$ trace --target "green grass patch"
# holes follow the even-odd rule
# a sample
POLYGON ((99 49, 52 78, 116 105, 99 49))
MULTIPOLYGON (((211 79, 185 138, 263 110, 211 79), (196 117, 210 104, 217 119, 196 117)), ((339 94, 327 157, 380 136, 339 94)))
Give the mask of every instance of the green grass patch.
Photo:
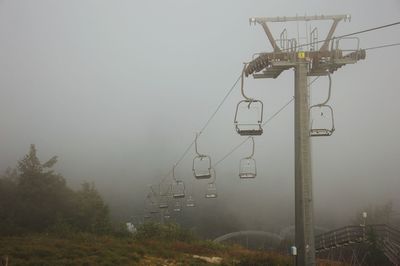
POLYGON ((147 238, 139 237, 126 238, 107 235, 98 236, 90 234, 74 233, 62 238, 56 235, 39 234, 15 237, 4 237, 0 239, 0 256, 8 256, 10 265, 140 265, 212 265, 192 255, 223 258, 223 265, 289 265, 290 258, 278 254, 250 251, 238 246, 227 246, 209 241, 205 241, 190 237, 186 233, 177 232, 175 227, 166 227, 167 232, 158 239, 154 237, 147 238), (172 239, 167 238, 166 235, 173 235, 172 239), (181 239, 188 239, 187 242, 181 239))

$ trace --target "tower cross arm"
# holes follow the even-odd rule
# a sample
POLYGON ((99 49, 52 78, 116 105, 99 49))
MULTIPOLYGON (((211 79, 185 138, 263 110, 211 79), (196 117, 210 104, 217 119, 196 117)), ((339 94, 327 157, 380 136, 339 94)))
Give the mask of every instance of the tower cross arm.
POLYGON ((296 16, 266 17, 254 17, 249 19, 250 24, 251 23, 257 23, 276 22, 280 22, 301 21, 322 20, 350 20, 352 16, 348 15, 315 15, 313 16, 296 16))
POLYGON ((287 22, 296 21, 329 20, 333 20, 333 23, 328 34, 323 44, 320 49, 320 51, 328 51, 329 47, 329 43, 332 38, 334 32, 339 22, 343 20, 346 21, 350 21, 351 17, 350 15, 316 15, 312 16, 300 16, 264 17, 254 17, 249 19, 250 24, 254 24, 258 23, 262 26, 275 52, 281 52, 281 50, 278 46, 270 30, 267 25, 267 22, 287 22))
POLYGON ((337 26, 341 19, 334 19, 334 21, 323 44, 320 49, 320 51, 328 51, 329 47, 329 43, 332 38, 334 32, 337 26))
POLYGON ((267 22, 262 22, 260 23, 264 30, 274 50, 274 52, 281 52, 281 50, 278 46, 271 32, 266 23, 267 22))

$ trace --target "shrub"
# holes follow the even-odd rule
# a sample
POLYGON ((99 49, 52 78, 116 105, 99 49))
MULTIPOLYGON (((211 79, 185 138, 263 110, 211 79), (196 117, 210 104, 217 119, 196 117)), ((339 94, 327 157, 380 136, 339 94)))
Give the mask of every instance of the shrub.
POLYGON ((276 255, 273 256, 269 254, 263 253, 256 253, 252 254, 248 254, 242 257, 237 265, 240 266, 250 266, 248 265, 255 266, 276 265, 291 265, 289 260, 287 258, 276 255))
POLYGON ((183 228, 178 225, 173 223, 169 223, 164 225, 158 223, 150 222, 141 224, 137 229, 137 232, 134 234, 135 238, 140 240, 153 239, 161 240, 166 241, 181 241, 190 242, 196 239, 192 231, 183 228))

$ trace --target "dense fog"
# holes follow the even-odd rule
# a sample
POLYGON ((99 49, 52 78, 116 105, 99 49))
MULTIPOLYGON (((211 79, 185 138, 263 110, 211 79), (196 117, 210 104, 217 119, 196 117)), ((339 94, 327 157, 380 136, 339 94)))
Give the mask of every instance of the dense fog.
MULTIPOLYGON (((254 53, 273 51, 261 26, 249 26, 248 18, 256 16, 273 16, 351 14, 351 22, 341 22, 335 32, 336 36, 395 22, 400 16, 400 4, 397 0, 379 1, 210 1, 100 1, 2 0, 0 4, 0 172, 12 167, 29 151, 29 144, 35 144, 40 158, 47 159, 56 154, 59 159, 55 167, 71 187, 77 188, 85 181, 94 182, 116 220, 123 221, 134 220, 145 212, 145 199, 151 184, 158 184, 162 178, 171 183, 171 167, 179 161, 175 170, 176 176, 185 181, 187 191, 194 195, 199 207, 173 219, 190 227, 201 228, 202 223, 210 226, 209 236, 240 229, 259 229, 276 232, 294 223, 294 110, 292 102, 265 126, 263 135, 255 138, 255 154, 258 176, 253 180, 239 180, 239 160, 251 154, 251 142, 247 142, 216 166, 218 199, 204 200, 207 182, 195 180, 192 173, 192 161, 195 154, 193 146, 181 161, 182 156, 239 76, 244 62, 250 61, 254 53)), ((398 139, 400 106, 400 76, 396 74, 400 66, 399 46, 367 51, 366 59, 339 69, 332 76, 332 94, 330 103, 334 110, 336 132, 330 137, 312 139, 312 160, 315 214, 316 225, 332 228, 351 223, 362 210, 392 202, 394 217, 400 215, 400 143, 398 139)), ((242 99, 238 84, 198 138, 199 150, 211 156, 214 164, 243 140, 234 130, 233 119, 237 102, 242 99)), ((246 93, 264 102, 264 120, 268 119, 293 97, 294 73, 288 69, 276 79, 246 79, 246 93)), ((357 35, 363 48, 399 42, 400 26, 357 35)), ((301 39, 312 26, 318 26, 320 40, 328 33, 330 22, 270 24, 275 37, 286 27, 289 35, 297 38, 298 26, 301 39)), ((328 81, 323 76, 311 85, 311 103, 317 103, 326 96, 328 81)))

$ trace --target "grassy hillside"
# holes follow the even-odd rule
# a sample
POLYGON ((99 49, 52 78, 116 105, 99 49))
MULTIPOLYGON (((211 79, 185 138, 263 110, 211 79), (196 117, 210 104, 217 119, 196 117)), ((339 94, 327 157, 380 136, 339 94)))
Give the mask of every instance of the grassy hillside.
POLYGON ((196 241, 189 243, 180 241, 146 240, 108 236, 98 236, 87 234, 75 234, 62 238, 54 236, 40 234, 21 237, 1 237, 0 242, 0 256, 8 256, 9 265, 214 265, 201 258, 194 258, 193 255, 204 257, 222 257, 221 265, 290 265, 290 258, 278 254, 250 251, 237 246, 229 247, 206 241, 196 241))
MULTIPOLYGON (((237 245, 225 245, 198 239, 191 231, 172 223, 163 225, 156 223, 149 222, 140 225, 134 235, 125 234, 103 235, 98 235, 91 233, 82 233, 65 230, 60 230, 49 233, 33 234, 21 236, 4 236, 0 238, 0 257, 8 259, 8 265, 38 265, 42 266, 49 265, 141 265, 145 266, 160 265, 233 265, 241 266, 248 265, 254 266, 263 265, 293 265, 292 257, 275 252, 257 251, 249 250, 237 245)), ((341 265, 339 264, 319 261, 318 265, 341 265)))

